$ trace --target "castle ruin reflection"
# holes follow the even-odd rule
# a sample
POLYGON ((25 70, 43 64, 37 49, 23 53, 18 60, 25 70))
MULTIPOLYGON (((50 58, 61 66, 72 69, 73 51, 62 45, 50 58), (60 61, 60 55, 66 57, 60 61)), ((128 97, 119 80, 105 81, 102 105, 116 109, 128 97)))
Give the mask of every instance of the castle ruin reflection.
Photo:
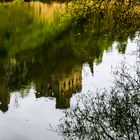
MULTIPOLYGON (((12 58, 8 60, 4 60, 0 66, 1 70, 0 77, 0 110, 5 113, 8 109, 8 104, 10 104, 10 92, 15 91, 20 91, 21 87, 22 89, 24 88, 32 82, 34 83, 36 92, 35 94, 36 98, 45 97, 51 97, 56 98, 56 108, 62 109, 70 107, 70 99, 72 95, 78 92, 80 92, 81 88, 81 81, 82 77, 81 76, 82 66, 80 65, 70 65, 70 67, 69 68, 69 64, 62 67, 60 62, 60 68, 64 68, 63 69, 62 71, 57 69, 57 68, 53 71, 54 70, 50 70, 51 64, 51 63, 47 66, 41 62, 41 66, 39 67, 38 60, 36 61, 37 60, 32 61, 32 59, 29 59, 29 54, 25 54, 26 58, 27 59, 23 58, 20 57, 20 59, 12 58), (34 72, 35 68, 36 70, 38 70, 34 72), (38 67, 39 69, 36 69, 38 67)), ((22 97, 24 98, 24 94, 22 97)))
POLYGON ((71 73, 67 74, 66 73, 60 74, 53 74, 50 79, 49 81, 43 81, 45 82, 39 81, 42 83, 37 84, 36 87, 37 92, 36 93, 36 97, 38 98, 42 96, 47 97, 45 96, 54 97, 56 98, 56 108, 57 108, 61 109, 70 107, 70 98, 73 96, 71 95, 77 93, 75 92, 80 92, 81 88, 81 67, 79 66, 75 66, 77 67, 72 68, 71 73))

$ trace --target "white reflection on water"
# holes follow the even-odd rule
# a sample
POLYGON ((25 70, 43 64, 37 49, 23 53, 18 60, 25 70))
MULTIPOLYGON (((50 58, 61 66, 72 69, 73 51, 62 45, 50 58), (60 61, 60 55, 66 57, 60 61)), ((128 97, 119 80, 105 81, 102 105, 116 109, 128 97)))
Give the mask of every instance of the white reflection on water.
POLYGON ((130 65, 132 65, 136 63, 136 59, 137 59, 136 55, 134 53, 137 49, 137 45, 135 41, 131 42, 130 38, 129 40, 128 38, 128 43, 125 54, 118 53, 118 50, 116 49, 117 43, 115 42, 112 47, 110 51, 108 52, 104 52, 103 57, 103 59, 101 63, 97 65, 98 64, 94 63, 94 70, 93 76, 90 69, 90 68, 88 64, 84 64, 83 66, 82 77, 82 83, 83 87, 82 88, 82 92, 86 92, 90 90, 91 92, 97 90, 95 89, 105 88, 109 88, 107 87, 111 86, 113 78, 113 72, 117 67, 118 66, 124 61, 130 65))
POLYGON ((55 109, 55 98, 54 100, 50 100, 50 99, 44 97, 36 99, 35 96, 35 89, 32 87, 30 91, 28 96, 24 98, 21 98, 20 93, 16 92, 15 93, 11 93, 11 97, 9 106, 9 110, 4 114, 0 112, 0 129, 1 131, 0 136, 0 140, 43 140, 47 138, 48 139, 54 140, 59 139, 59 137, 50 131, 48 131, 49 125, 51 123, 53 127, 54 125, 58 124, 59 120, 62 116, 62 111, 58 110, 55 109))
MULTIPOLYGON (((51 140, 57 140, 62 139, 54 133, 50 131, 48 131, 49 125, 50 124, 52 124, 52 126, 56 126, 59 122, 59 120, 63 115, 62 110, 55 109, 55 100, 54 98, 50 100, 48 97, 44 97, 38 98, 36 100, 35 94, 35 90, 34 86, 31 86, 29 93, 26 97, 22 98, 20 92, 17 92, 11 93, 11 97, 9 106, 9 110, 5 113, 0 112, 0 140, 46 140, 44 139, 51 140)), ((129 38, 127 47, 126 52, 125 54, 120 54, 117 50, 116 48, 117 44, 116 42, 114 43, 112 49, 108 52, 104 52, 103 57, 102 63, 98 64, 98 65, 94 63, 93 71, 95 71, 92 73, 90 68, 88 64, 87 63, 83 64, 82 73, 82 93, 92 92, 94 93, 97 88, 104 88, 104 87, 108 88, 111 84, 113 77, 112 71, 115 69, 116 65, 120 64, 120 62, 124 60, 129 64, 134 64, 137 60, 137 56, 136 58, 135 52, 137 49, 137 45, 135 41, 131 42, 129 38)), ((75 94, 71 99, 71 105, 75 103, 75 98, 77 95, 75 94)))
MULTIPOLYGON (((137 38, 133 40, 135 41, 130 41, 132 40, 128 39, 128 43, 126 49, 125 54, 119 53, 117 48, 117 42, 115 42, 112 46, 111 50, 107 52, 104 52, 103 56, 102 61, 101 63, 97 65, 95 62, 93 65, 93 74, 91 71, 89 64, 85 63, 84 65, 83 63, 82 74, 82 92, 79 94, 85 94, 90 93, 94 94, 97 90, 105 88, 107 89, 111 87, 112 85, 114 77, 113 72, 122 62, 124 62, 130 65, 136 64, 137 60, 137 50, 139 46, 138 47, 137 42, 138 38, 136 37, 137 38)), ((75 103, 77 94, 71 98, 71 105, 75 103)))

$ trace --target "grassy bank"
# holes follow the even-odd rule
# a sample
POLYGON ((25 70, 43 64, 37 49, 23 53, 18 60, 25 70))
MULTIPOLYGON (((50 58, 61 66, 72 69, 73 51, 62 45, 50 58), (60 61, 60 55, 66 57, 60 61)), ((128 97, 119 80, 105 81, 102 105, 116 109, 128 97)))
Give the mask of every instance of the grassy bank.
MULTIPOLYGON (((88 38, 85 36, 92 36, 97 35, 101 33, 108 35, 115 34, 114 40, 120 37, 120 31, 125 30, 124 36, 128 37, 130 33, 139 30, 139 21, 137 16, 139 12, 139 6, 134 6, 130 9, 134 11, 132 12, 130 11, 125 13, 117 10, 118 6, 114 7, 110 4, 106 7, 107 3, 103 3, 100 6, 99 3, 91 3, 91 1, 86 1, 86 3, 80 3, 80 1, 75 1, 77 2, 72 1, 64 4, 54 3, 50 4, 38 2, 33 2, 27 3, 21 2, 17 2, 2 4, 0 4, 0 17, 1 21, 0 26, 0 50, 6 50, 10 56, 27 49, 33 49, 37 47, 48 46, 46 47, 56 46, 52 48, 57 48, 61 45, 56 45, 58 40, 61 40, 61 44, 65 44, 62 46, 67 46, 69 37, 69 44, 75 44, 78 42, 75 40, 77 37, 77 35, 84 39, 87 42, 88 38), (111 7, 113 7, 113 13, 109 11, 111 11, 111 7)), ((88 44, 86 43, 80 43, 81 38, 78 43, 85 47, 88 44)), ((77 45, 71 45, 74 46, 79 46, 77 45)), ((81 2, 85 2, 84 0, 81 2)))

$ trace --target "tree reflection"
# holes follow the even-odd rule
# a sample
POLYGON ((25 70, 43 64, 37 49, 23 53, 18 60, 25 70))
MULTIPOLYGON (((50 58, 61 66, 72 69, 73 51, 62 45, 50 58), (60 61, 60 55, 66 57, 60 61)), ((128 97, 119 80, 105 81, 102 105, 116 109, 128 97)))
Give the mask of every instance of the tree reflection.
MULTIPOLYGON (((35 86, 36 90, 36 98, 43 97, 56 97, 56 107, 61 109, 70 107, 70 99, 73 95, 81 90, 81 74, 82 64, 86 62, 89 64, 93 74, 93 63, 98 64, 102 62, 103 51, 107 51, 111 48, 114 41, 119 41, 118 50, 124 54, 127 44, 127 40, 130 35, 131 40, 135 37, 134 33, 138 30, 139 26, 138 21, 136 24, 135 20, 128 24, 126 21, 114 23, 114 22, 109 23, 108 19, 102 18, 99 20, 95 20, 91 23, 81 24, 78 27, 75 23, 69 25, 67 29, 63 29, 61 32, 48 41, 45 35, 45 41, 41 41, 41 45, 35 48, 29 48, 30 44, 38 44, 37 42, 29 39, 24 33, 22 34, 16 34, 16 40, 14 45, 13 42, 8 42, 8 46, 6 47, 7 43, 3 42, 4 38, 9 40, 15 33, 17 27, 23 31, 26 26, 31 24, 28 22, 32 19, 28 14, 27 19, 13 14, 14 18, 11 16, 10 20, 11 20, 13 26, 5 26, 5 22, 9 25, 9 19, 2 15, 4 22, 0 23, 2 25, 0 29, 2 31, 1 34, 2 39, 0 41, 3 47, 0 50, 0 80, 1 78, 0 85, 1 91, 0 95, 1 105, 1 110, 7 110, 10 99, 9 98, 9 92, 16 91, 25 88, 33 82, 35 86), (27 37, 30 42, 27 46, 24 43, 23 48, 19 49, 17 40, 20 41, 23 39, 24 34, 25 39, 27 37), (15 19, 18 19, 18 27, 15 23, 15 19), (7 32, 10 28, 10 38, 9 35, 9 31, 7 35, 7 32), (23 24, 27 22, 29 24, 23 24)), ((37 37, 37 39, 40 43, 40 37, 37 37)), ((28 30, 27 33, 28 33, 33 30, 28 30)), ((14 12, 18 10, 12 11, 14 12)))
POLYGON ((0 110, 4 112, 6 112, 8 109, 8 105, 10 101, 10 96, 7 85, 7 77, 5 75, 4 62, 1 60, 3 60, 1 57, 0 64, 0 110))
MULTIPOLYGON (((16 53, 14 57, 9 57, 8 55, 9 51, 1 60, 1 76, 3 79, 4 85, 0 84, 7 89, 7 93, 3 95, 8 97, 10 92, 19 90, 28 86, 32 81, 35 85, 36 91, 36 98, 43 97, 56 97, 56 107, 61 109, 70 107, 70 99, 74 93, 80 92, 81 88, 81 75, 82 65, 85 61, 89 63, 91 67, 93 73, 93 63, 95 60, 98 64, 102 61, 102 57, 103 51, 111 47, 112 41, 108 41, 108 37, 104 37, 104 33, 98 33, 99 37, 97 39, 96 35, 92 37, 89 37, 92 33, 80 31, 81 36, 77 35, 81 29, 74 30, 66 33, 64 31, 63 34, 57 38, 55 42, 51 42, 48 48, 48 44, 41 47, 42 48, 37 48, 33 50, 27 50, 16 53), (101 43, 103 39, 105 43, 101 43)), ((5 100, 7 108, 9 103, 5 100)), ((95 35, 97 31, 96 30, 95 35)))

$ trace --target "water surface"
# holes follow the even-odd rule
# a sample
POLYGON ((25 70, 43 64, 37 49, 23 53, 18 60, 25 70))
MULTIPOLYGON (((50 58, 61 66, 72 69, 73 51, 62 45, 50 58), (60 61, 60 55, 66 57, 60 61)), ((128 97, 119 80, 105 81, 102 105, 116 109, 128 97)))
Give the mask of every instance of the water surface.
MULTIPOLYGON (((80 28, 63 32, 51 42, 39 42, 42 38, 37 36, 38 41, 32 37, 32 34, 28 40, 28 33, 34 29, 36 29, 35 35, 43 32, 39 25, 37 29, 33 26, 31 30, 25 31, 26 26, 21 28, 19 23, 29 23, 26 25, 33 25, 31 17, 25 21, 19 18, 19 15, 16 15, 19 25, 13 27, 6 25, 11 29, 7 31, 3 23, 0 24, 1 47, 0 52, 0 133, 0 139, 5 140, 37 140, 52 139, 50 140, 63 139, 55 133, 50 130, 50 124, 54 127, 59 123, 59 119, 63 118, 63 110, 71 107, 75 102, 77 94, 86 94, 88 91, 94 94, 97 89, 110 87, 112 85, 113 77, 113 70, 123 61, 131 65, 138 63, 139 59, 138 52, 140 39, 135 29, 131 34, 121 37, 123 33, 115 33, 111 30, 111 26, 107 24, 99 26, 99 21, 94 23, 94 28, 80 28), (33 47, 36 43, 38 47, 33 47), (3 42, 2 36, 4 40, 3 42)), ((4 22, 8 24, 7 18, 4 22)), ((38 25, 38 19, 36 24, 38 25)))

